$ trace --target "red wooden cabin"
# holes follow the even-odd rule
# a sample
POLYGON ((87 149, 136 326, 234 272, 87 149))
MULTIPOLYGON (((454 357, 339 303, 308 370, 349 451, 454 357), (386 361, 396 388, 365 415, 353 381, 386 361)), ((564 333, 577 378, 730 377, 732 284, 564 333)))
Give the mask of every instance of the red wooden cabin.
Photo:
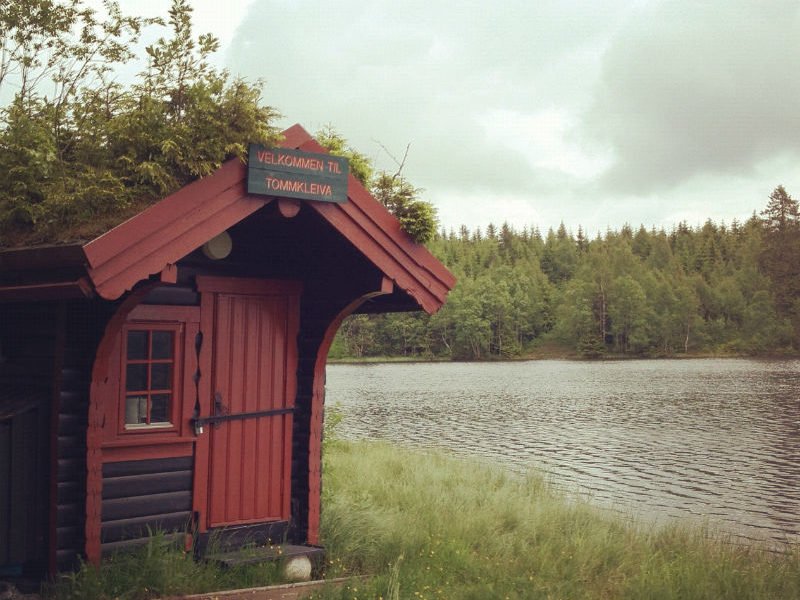
MULTIPOLYGON (((12 565, 40 574, 71 568, 80 555, 94 561, 108 551, 142 542, 150 529, 193 531, 201 548, 214 531, 229 545, 277 541, 314 545, 319 542, 321 444, 326 356, 340 322, 350 313, 439 309, 455 279, 426 249, 412 242, 396 221, 351 175, 347 185, 348 200, 342 204, 250 195, 246 192, 246 166, 234 159, 211 175, 185 187, 96 239, 79 244, 0 251, 0 567, 12 565)), ((325 152, 300 126, 286 130, 284 146, 311 152, 325 152)))

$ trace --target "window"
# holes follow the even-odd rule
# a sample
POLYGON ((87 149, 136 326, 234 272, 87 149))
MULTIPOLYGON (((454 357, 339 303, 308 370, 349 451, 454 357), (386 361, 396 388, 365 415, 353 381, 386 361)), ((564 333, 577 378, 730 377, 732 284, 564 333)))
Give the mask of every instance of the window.
POLYGON ((173 428, 175 421, 175 408, 177 395, 176 382, 177 356, 178 340, 180 331, 178 326, 146 326, 131 324, 125 328, 124 334, 125 346, 123 352, 123 417, 124 431, 135 430, 173 428))

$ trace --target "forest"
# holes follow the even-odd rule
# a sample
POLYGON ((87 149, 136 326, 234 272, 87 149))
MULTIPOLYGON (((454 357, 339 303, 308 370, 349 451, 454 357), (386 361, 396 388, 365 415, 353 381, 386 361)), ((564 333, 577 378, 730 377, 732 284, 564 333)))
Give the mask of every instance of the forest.
MULTIPOLYGON (((427 245, 459 279, 442 311, 432 316, 414 313, 380 316, 355 316, 344 323, 331 351, 332 358, 386 356, 467 360, 552 355, 591 357, 796 353, 800 348, 800 220, 797 203, 781 185, 772 192, 763 211, 742 223, 678 224, 668 231, 627 226, 588 239, 580 226, 575 233, 564 225, 543 234, 538 228, 490 224, 482 229, 436 230, 435 209, 402 174, 405 157, 397 161, 397 172, 378 172, 330 126, 315 135, 331 153, 348 157, 351 171, 394 214, 412 238, 427 245)), ((0 5, 0 157, 0 248, 89 239, 191 181, 211 173, 230 157, 245 157, 248 142, 278 143, 277 111, 261 101, 262 82, 248 82, 213 67, 209 58, 220 46, 212 35, 194 35, 189 0, 173 0, 166 20, 124 16, 116 2, 109 1, 100 15, 80 1, 18 0, 0 5), (139 56, 134 53, 142 30, 157 26, 164 33, 139 56), (119 83, 114 73, 137 63, 141 69, 131 83, 119 83)))
POLYGON ((416 313, 353 316, 344 323, 331 350, 331 358, 390 356, 432 359, 477 360, 538 356, 574 356, 587 358, 611 356, 754 355, 795 353, 800 347, 800 221, 797 203, 781 185, 772 192, 764 210, 742 223, 718 224, 709 220, 699 227, 681 223, 669 230, 625 227, 588 239, 580 226, 574 234, 564 224, 543 234, 535 227, 518 230, 506 223, 473 230, 441 230, 427 246, 459 279, 443 310, 432 316, 416 313))

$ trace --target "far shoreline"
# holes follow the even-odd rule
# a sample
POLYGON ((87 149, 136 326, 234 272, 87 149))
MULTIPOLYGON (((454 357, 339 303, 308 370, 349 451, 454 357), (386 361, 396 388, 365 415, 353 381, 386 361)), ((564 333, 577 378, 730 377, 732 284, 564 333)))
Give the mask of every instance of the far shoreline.
POLYGON ((631 355, 611 353, 596 357, 583 357, 575 352, 533 352, 524 356, 506 357, 493 357, 481 359, 454 359, 447 357, 428 357, 419 355, 411 356, 374 356, 329 358, 326 363, 352 365, 418 363, 486 363, 519 362, 554 360, 581 362, 615 362, 649 360, 685 360, 708 359, 741 359, 764 360, 787 360, 800 359, 800 353, 794 352, 776 352, 760 354, 736 353, 716 353, 712 352, 684 354, 656 355, 631 355))

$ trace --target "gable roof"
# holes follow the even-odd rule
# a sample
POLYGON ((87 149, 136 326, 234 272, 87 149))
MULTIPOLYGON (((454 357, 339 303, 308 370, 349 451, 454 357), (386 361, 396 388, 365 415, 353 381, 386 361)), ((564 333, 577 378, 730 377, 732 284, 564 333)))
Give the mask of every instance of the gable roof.
MULTIPOLYGON (((60 275, 44 275, 38 280, 0 283, 0 299, 78 296, 92 292, 108 300, 118 299, 140 281, 159 274, 168 282, 174 275, 174 264, 210 239, 244 219, 271 201, 271 197, 248 195, 246 190, 247 166, 233 158, 212 174, 186 186, 86 244, 0 252, 0 269, 48 264, 60 256, 65 263, 60 275)), ((363 186, 356 178, 350 175, 348 182, 348 201, 344 203, 312 202, 306 203, 335 229, 347 238, 368 260, 426 311, 432 313, 442 305, 455 280, 446 268, 422 246, 415 243, 402 229, 399 223, 363 186)), ((313 152, 328 153, 301 126, 295 125, 284 132, 283 147, 313 152)))

